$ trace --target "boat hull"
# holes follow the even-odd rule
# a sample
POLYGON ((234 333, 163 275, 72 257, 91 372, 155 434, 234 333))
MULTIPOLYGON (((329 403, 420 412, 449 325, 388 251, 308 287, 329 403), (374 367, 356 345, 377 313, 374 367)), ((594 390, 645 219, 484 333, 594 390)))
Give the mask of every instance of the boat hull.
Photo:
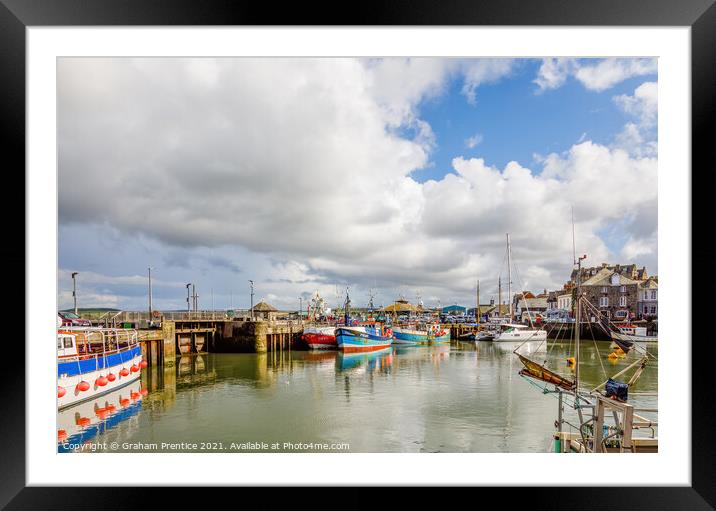
POLYGON ((493 342, 516 342, 539 341, 547 341, 547 331, 543 330, 535 330, 533 331, 509 332, 504 332, 497 335, 493 338, 493 342))
POLYGON ((57 398, 57 408, 62 409, 104 395, 128 384, 140 378, 141 372, 139 365, 142 360, 140 347, 138 345, 125 351, 106 356, 99 355, 83 360, 66 361, 59 360, 57 366, 57 385, 65 390, 64 396, 57 398), (107 377, 111 372, 115 377, 114 381, 107 381, 103 387, 95 382, 102 376, 107 377), (77 386, 83 381, 89 383, 89 389, 82 391, 77 386), (121 376, 120 371, 127 368, 128 376, 121 376), (132 366, 137 367, 137 371, 131 371, 132 366))
POLYGON ((336 339, 338 349, 345 352, 363 352, 381 350, 391 346, 392 342, 392 338, 387 336, 382 336, 371 333, 367 331, 363 331, 347 328, 336 328, 336 339))
POLYGON ((443 332, 442 335, 435 335, 429 334, 425 331, 414 330, 401 328, 395 328, 393 331, 393 343, 398 344, 419 345, 450 343, 450 331, 448 330, 443 332))
POLYGON ((310 349, 317 350, 329 350, 337 348, 337 343, 335 335, 322 334, 316 333, 305 333, 302 337, 310 349))

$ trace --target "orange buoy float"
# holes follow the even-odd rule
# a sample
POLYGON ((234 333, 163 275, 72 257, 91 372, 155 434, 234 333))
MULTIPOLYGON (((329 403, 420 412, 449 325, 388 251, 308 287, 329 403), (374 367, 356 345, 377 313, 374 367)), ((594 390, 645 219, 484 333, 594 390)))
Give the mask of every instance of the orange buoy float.
POLYGON ((125 398, 124 399, 120 399, 120 404, 122 407, 126 407, 128 404, 129 406, 130 400, 125 398))
POLYGON ((109 410, 108 412, 107 408, 101 408, 95 411, 96 415, 100 420, 102 420, 106 419, 106 418, 109 413, 109 410))
POLYGON ((63 429, 61 429, 57 431, 58 441, 64 441, 67 437, 67 432, 63 429))
POLYGON ((119 372, 120 376, 125 377, 129 375, 129 371, 125 368, 124 368, 119 372))
POLYGON ((108 380, 106 377, 102 376, 101 376, 95 380, 95 385, 98 386, 103 387, 107 385, 108 384, 108 380))
POLYGON ((90 386, 91 385, 87 382, 83 380, 77 384, 76 389, 81 392, 83 392, 89 390, 90 386))
POLYGON ((138 366, 136 365, 132 365, 130 369, 131 369, 131 372, 138 372, 140 370, 138 366))
POLYGON ((114 405, 110 404, 108 406, 107 404, 106 410, 110 413, 114 413, 116 411, 116 407, 114 405))
POLYGON ((57 396, 58 398, 62 398, 66 393, 66 389, 64 387, 58 386, 57 389, 57 396))
POLYGON ((141 395, 137 392, 132 392, 131 391, 130 396, 132 400, 137 400, 140 396, 141 395))
POLYGON ((140 393, 143 396, 147 396, 148 394, 148 390, 146 389, 142 389, 141 388, 140 393))
POLYGON ((573 365, 577 362, 576 361, 575 357, 570 357, 566 359, 568 360, 567 361, 568 365, 573 365))
POLYGON ((145 368, 149 365, 148 364, 145 360, 143 360, 139 363, 139 367, 141 368, 145 368))
POLYGON ((76 420, 76 424, 79 426, 84 427, 90 424, 91 420, 87 417, 80 417, 76 420))
POLYGON ((112 382, 116 380, 116 375, 112 373, 109 373, 107 376, 107 380, 110 382, 112 382))

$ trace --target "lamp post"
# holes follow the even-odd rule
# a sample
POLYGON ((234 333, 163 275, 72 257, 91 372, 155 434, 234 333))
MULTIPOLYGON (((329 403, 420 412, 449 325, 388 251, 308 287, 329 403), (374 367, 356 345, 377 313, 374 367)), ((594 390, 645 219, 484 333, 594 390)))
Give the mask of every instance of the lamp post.
POLYGON ((302 297, 299 297, 299 321, 302 322, 302 297))
POLYGON ((254 292, 254 284, 253 280, 249 280, 251 292, 250 293, 250 303, 251 309, 250 307, 251 316, 252 321, 254 318, 253 304, 254 292))
POLYGON ((76 288, 76 275, 78 275, 78 272, 73 272, 71 275, 73 282, 73 290, 74 310, 74 315, 78 315, 77 301, 76 288))
POLYGON ((191 283, 187 283, 186 285, 187 291, 187 300, 186 298, 187 304, 187 312, 191 312, 190 290, 190 289, 192 285, 191 283))
POLYGON ((152 297, 151 276, 151 267, 148 267, 148 296, 149 318, 150 323, 152 320, 152 297))

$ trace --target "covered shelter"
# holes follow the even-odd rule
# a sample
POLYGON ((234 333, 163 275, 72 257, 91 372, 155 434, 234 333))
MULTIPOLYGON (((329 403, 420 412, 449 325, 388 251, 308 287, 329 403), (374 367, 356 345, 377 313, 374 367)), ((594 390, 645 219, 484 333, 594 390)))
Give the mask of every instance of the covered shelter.
POLYGON ((252 311, 254 317, 267 320, 274 320, 279 310, 274 307, 266 302, 262 300, 253 307, 252 311))

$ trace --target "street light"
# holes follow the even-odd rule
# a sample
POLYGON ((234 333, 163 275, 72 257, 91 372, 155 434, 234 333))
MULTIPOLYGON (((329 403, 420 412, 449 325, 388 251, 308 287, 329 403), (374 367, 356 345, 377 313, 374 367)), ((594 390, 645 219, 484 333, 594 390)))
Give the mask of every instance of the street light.
POLYGON ((149 316, 149 320, 151 323, 152 319, 152 297, 151 276, 151 267, 148 267, 148 294, 149 316))
POLYGON ((73 282, 73 293, 74 307, 74 311, 75 315, 78 315, 77 303, 76 286, 76 275, 78 275, 78 272, 73 272, 71 275, 73 282))
POLYGON ((190 312, 191 312, 190 299, 190 288, 192 285, 191 283, 187 283, 186 285, 187 291, 187 311, 190 312))
POLYGON ((249 280, 251 291, 250 295, 250 299, 251 309, 250 308, 251 314, 251 318, 253 321, 254 317, 253 305, 254 289, 254 284, 253 280, 249 280))

